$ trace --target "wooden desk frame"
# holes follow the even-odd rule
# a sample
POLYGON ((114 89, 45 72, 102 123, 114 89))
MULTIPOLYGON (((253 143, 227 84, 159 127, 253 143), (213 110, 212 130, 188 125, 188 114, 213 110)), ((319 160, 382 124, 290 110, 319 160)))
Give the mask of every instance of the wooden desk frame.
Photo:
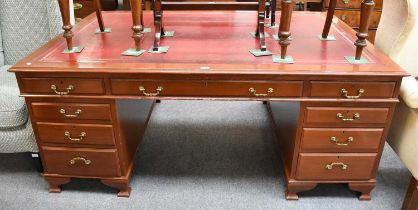
MULTIPOLYGON (((133 169, 136 152, 139 146, 155 100, 174 99, 204 99, 266 101, 275 124, 283 162, 287 186, 286 199, 298 199, 297 193, 314 188, 318 183, 347 183, 350 189, 360 192, 360 200, 371 200, 370 194, 376 183, 376 174, 393 113, 398 98, 402 77, 409 75, 389 58, 371 44, 366 51, 376 62, 365 65, 353 65, 339 62, 328 64, 260 64, 258 58, 254 62, 240 63, 209 63, 210 71, 202 69, 202 63, 162 62, 143 62, 123 61, 96 62, 60 61, 75 58, 84 54, 61 54, 58 50, 66 43, 58 36, 10 69, 15 72, 21 93, 26 101, 45 170, 44 177, 50 186, 50 192, 61 192, 60 185, 67 183, 73 178, 87 178, 100 179, 103 183, 119 189, 118 196, 128 197, 130 193, 129 180, 133 169), (43 59, 53 55, 61 57, 53 62, 43 59), (315 135, 318 141, 305 140, 315 135), (99 138, 95 137, 94 133, 100 133, 99 138), (291 104, 285 107, 281 104, 291 104)), ((355 32, 345 24, 341 22, 334 24, 348 40, 355 39, 355 32)), ((96 17, 91 15, 76 26, 76 32, 82 32, 96 17)), ((232 15, 224 12, 217 15, 232 15)), ((348 43, 344 38, 338 41, 348 43)), ((116 11, 108 15, 118 15, 116 11)), ((248 17, 241 16, 242 20, 248 17)))

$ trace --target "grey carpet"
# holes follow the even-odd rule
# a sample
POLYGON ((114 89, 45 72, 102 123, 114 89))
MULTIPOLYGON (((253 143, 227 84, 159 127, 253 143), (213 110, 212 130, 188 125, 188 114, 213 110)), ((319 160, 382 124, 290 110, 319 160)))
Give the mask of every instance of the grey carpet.
POLYGON ((285 186, 281 163, 271 122, 265 107, 261 102, 188 101, 164 101, 156 106, 150 122, 136 163, 136 167, 131 181, 132 193, 130 198, 117 198, 115 189, 102 185, 98 180, 75 180, 64 186, 61 194, 48 194, 47 185, 35 170, 27 154, 0 154, 0 209, 76 209, 206 209, 328 209, 332 210, 353 209, 399 209, 409 180, 410 174, 390 148, 386 145, 378 175, 378 184, 372 194, 372 201, 359 201, 354 193, 348 190, 347 186, 343 184, 320 185, 314 190, 300 193, 300 201, 286 201, 284 197, 285 186))

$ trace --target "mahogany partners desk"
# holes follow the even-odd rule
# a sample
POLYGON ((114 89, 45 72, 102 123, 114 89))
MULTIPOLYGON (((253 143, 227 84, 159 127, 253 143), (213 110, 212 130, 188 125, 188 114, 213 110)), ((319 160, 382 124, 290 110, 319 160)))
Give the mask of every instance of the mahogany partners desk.
MULTIPOLYGON (((131 190, 129 183, 137 150, 156 99, 195 99, 250 100, 266 101, 275 123, 287 182, 286 199, 298 199, 298 192, 314 188, 319 183, 347 183, 350 189, 361 193, 360 199, 368 200, 376 182, 376 173, 398 95, 402 77, 407 75, 402 69, 370 44, 362 55, 369 60, 368 64, 355 65, 347 63, 344 56, 354 55, 355 49, 353 43, 356 39, 354 31, 342 22, 333 23, 330 33, 336 37, 337 41, 322 41, 317 37, 322 31, 325 15, 318 13, 295 13, 292 22, 292 42, 288 49, 288 54, 294 57, 295 64, 273 64, 271 56, 255 57, 247 51, 258 47, 258 41, 249 34, 255 28, 256 16, 253 12, 166 12, 166 29, 175 31, 175 36, 161 40, 162 45, 170 46, 170 50, 164 54, 145 53, 138 57, 121 55, 122 51, 132 46, 131 35, 131 14, 127 12, 106 12, 103 16, 112 33, 94 34, 97 24, 94 16, 88 17, 75 27, 74 44, 86 46, 81 53, 64 55, 65 41, 59 36, 11 68, 16 74, 22 96, 26 99, 45 171, 43 175, 50 186, 50 192, 60 192, 60 185, 67 183, 73 177, 99 179, 105 184, 119 189, 119 196, 129 196, 131 190)), ((270 36, 266 41, 270 51, 278 55, 280 46, 272 39, 273 29, 266 29, 270 36)), ((145 35, 142 45, 149 49, 153 43, 152 32, 145 35)), ((145 27, 152 27, 152 13, 144 13, 145 27)))

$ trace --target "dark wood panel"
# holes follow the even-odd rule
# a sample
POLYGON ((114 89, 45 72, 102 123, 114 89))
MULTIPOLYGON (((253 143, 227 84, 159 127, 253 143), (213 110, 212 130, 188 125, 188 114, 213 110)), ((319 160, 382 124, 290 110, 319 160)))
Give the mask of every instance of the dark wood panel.
POLYGON ((106 145, 115 146, 115 139, 112 125, 88 124, 73 124, 53 123, 49 123, 37 122, 36 127, 40 141, 44 143, 67 144, 72 144, 80 146, 85 145, 106 145))
POLYGON ((277 137, 278 147, 281 152, 282 159, 284 164, 285 173, 289 175, 292 171, 293 166, 296 165, 297 160, 297 150, 294 148, 298 148, 299 143, 300 133, 298 130, 302 126, 299 124, 301 117, 301 102, 275 102, 271 101, 267 102, 268 108, 273 121, 274 125, 275 132, 277 137))
POLYGON ((304 153, 299 154, 299 162, 296 174, 296 179, 305 180, 359 180, 363 179, 364 180, 372 178, 373 170, 377 158, 377 154, 366 154, 362 153, 344 154, 336 154, 304 153), (345 164, 346 169, 342 169, 345 164))
POLYGON ((155 100, 117 100, 115 113, 117 116, 118 121, 117 126, 118 134, 120 137, 121 146, 120 151, 123 151, 122 155, 124 162, 121 166, 124 170, 123 171, 123 175, 131 174, 132 172, 135 161, 135 155, 138 150, 143 139, 144 134, 154 106, 155 100))
POLYGON ((343 126, 348 126, 352 124, 385 124, 388 118, 389 108, 360 108, 354 107, 350 108, 332 107, 307 107, 307 113, 305 123, 332 123, 339 124, 343 126), (340 113, 342 117, 337 117, 340 113))
POLYGON ((342 90, 346 90, 348 96, 361 96, 358 98, 392 98, 393 96, 396 83, 392 82, 339 82, 317 81, 313 81, 311 84, 311 88, 310 97, 318 97, 341 98, 347 98, 342 90), (359 93, 360 89, 364 89, 364 93, 359 93))
POLYGON ((378 152, 379 147, 382 139, 383 128, 314 128, 304 128, 301 143, 301 150, 304 152, 378 152))
POLYGON ((103 120, 107 121, 111 120, 110 111, 110 104, 88 104, 66 103, 32 103, 33 116, 32 117, 36 120, 42 121, 45 120, 53 120, 57 121, 64 120, 103 120))
POLYGON ((54 147, 42 147, 43 153, 43 157, 46 164, 46 172, 50 174, 56 174, 80 176, 109 177, 120 176, 121 174, 119 163, 117 155, 116 149, 74 149, 54 147))

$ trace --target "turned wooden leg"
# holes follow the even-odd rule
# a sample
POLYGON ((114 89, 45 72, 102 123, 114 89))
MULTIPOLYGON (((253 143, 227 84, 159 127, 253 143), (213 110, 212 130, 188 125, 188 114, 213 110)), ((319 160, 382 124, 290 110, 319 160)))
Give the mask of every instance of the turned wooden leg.
POLYGON ((317 186, 317 183, 314 183, 298 182, 291 181, 287 183, 287 189, 285 193, 285 196, 287 200, 298 200, 299 197, 298 197, 297 193, 299 192, 311 190, 317 186))
POLYGON ((141 25, 142 20, 142 0, 130 0, 131 9, 132 13, 133 26, 132 27, 133 33, 132 38, 134 39, 135 43, 135 47, 136 51, 140 51, 141 49, 141 41, 144 35, 143 34, 143 25, 141 25))
POLYGON ((95 9, 98 22, 99 26, 101 32, 104 32, 105 30, 102 14, 102 12, 101 1, 99 0, 94 0, 95 9))
POLYGON ((356 34, 358 38, 356 42, 355 40, 356 51, 355 60, 360 60, 362 53, 364 47, 366 47, 366 39, 368 36, 368 31, 371 17, 375 4, 376 3, 372 0, 363 0, 361 7, 361 12, 360 23, 359 32, 356 34))
POLYGON ((64 32, 63 36, 66 40, 67 44, 67 49, 71 51, 73 48, 72 38, 73 36, 73 32, 71 31, 72 27, 71 23, 70 22, 70 13, 69 0, 58 0, 59 5, 62 19, 64 32))
POLYGON ((70 182, 71 180, 70 178, 52 177, 45 176, 44 178, 48 183, 50 187, 49 188, 49 192, 52 193, 59 193, 61 192, 61 188, 60 185, 66 184, 70 182))
POLYGON ((267 49, 265 41, 265 34, 264 29, 266 8, 265 4, 265 0, 259 0, 258 16, 257 23, 258 23, 256 33, 254 34, 259 37, 260 47, 261 51, 266 51, 267 49))
POLYGON ((325 39, 328 37, 330 29, 332 22, 332 21, 335 11, 337 0, 330 0, 325 23, 324 26, 322 34, 322 38, 325 39))
POLYGON ((353 191, 356 191, 361 193, 359 197, 359 200, 371 200, 371 192, 374 188, 376 184, 375 182, 367 182, 365 183, 348 183, 349 189, 353 191))
POLYGON ((117 189, 119 190, 119 193, 116 195, 119 197, 129 197, 131 192, 131 189, 128 184, 129 180, 108 179, 103 179, 100 181, 104 184, 117 189))
POLYGON ((160 42, 161 38, 163 35, 162 16, 162 5, 161 0, 155 0, 154 3, 154 20, 155 34, 153 47, 153 51, 158 51, 159 45, 160 47, 160 42))
POLYGON ((277 0, 271 0, 271 19, 270 24, 272 27, 276 25, 275 16, 276 12, 277 0))
POLYGON ((412 177, 403 203, 402 210, 414 210, 418 209, 418 181, 413 177, 412 177))
POLYGON ((282 12, 280 20, 279 33, 278 32, 279 39, 279 43, 281 46, 281 59, 285 59, 287 54, 287 48, 290 43, 289 38, 291 34, 290 31, 290 26, 293 8, 293 1, 291 0, 282 0, 281 4, 282 8, 282 12))

